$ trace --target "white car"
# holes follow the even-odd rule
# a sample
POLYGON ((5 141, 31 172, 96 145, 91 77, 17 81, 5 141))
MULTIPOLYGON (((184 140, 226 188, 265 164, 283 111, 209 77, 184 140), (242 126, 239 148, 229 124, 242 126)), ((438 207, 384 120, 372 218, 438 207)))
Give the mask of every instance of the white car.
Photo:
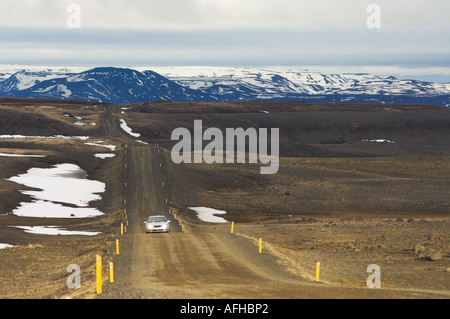
POLYGON ((169 226, 170 220, 167 220, 166 216, 160 215, 156 215, 158 216, 149 216, 145 222, 144 221, 146 233, 157 232, 169 232, 169 226))

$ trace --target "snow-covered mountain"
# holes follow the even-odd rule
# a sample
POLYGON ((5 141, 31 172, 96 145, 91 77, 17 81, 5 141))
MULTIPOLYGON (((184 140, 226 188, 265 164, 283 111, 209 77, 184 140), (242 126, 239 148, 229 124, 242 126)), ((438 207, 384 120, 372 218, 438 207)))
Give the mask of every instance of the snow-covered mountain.
POLYGON ((66 73, 42 71, 37 72, 21 71, 15 73, 0 83, 0 94, 6 96, 44 98, 59 98, 85 100, 109 103, 127 103, 165 100, 182 101, 200 101, 211 98, 205 93, 182 86, 173 81, 169 80, 154 72, 149 70, 141 72, 132 69, 120 68, 102 67, 76 73, 70 72, 66 73))
POLYGON ((69 69, 49 69, 45 70, 22 70, 16 71, 12 74, 4 73, 0 73, 0 92, 11 92, 24 90, 33 86, 41 82, 50 79, 63 78, 69 75, 72 71, 69 69))
POLYGON ((292 100, 314 102, 360 102, 434 104, 450 107, 450 84, 444 84, 411 80, 403 80, 390 76, 379 76, 362 73, 326 73, 314 71, 283 68, 269 68, 189 67, 120 68, 104 67, 91 69, 73 68, 30 68, 23 69, 0 69, 0 96, 74 99, 113 103, 127 103, 165 100, 180 101, 233 101, 256 100, 292 100))
POLYGON ((245 100, 254 99, 319 101, 342 102, 425 103, 438 104, 444 106, 450 106, 450 83, 445 84, 419 81, 415 80, 401 80, 391 76, 378 76, 365 73, 344 73, 338 74, 279 67, 274 67, 269 69, 261 68, 200 67, 157 67, 153 70, 182 85, 195 89, 199 89, 215 96, 220 96, 222 100, 245 100))

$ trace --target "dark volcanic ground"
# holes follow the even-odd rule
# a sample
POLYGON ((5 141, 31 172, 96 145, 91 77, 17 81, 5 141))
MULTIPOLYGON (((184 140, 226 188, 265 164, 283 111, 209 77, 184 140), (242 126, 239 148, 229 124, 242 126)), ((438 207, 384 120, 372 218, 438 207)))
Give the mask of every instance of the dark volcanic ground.
POLYGON ((213 105, 206 103, 202 104, 174 103, 167 102, 133 106, 126 111, 127 123, 146 140, 156 141, 170 150, 176 141, 170 141, 171 132, 177 127, 186 127, 192 132, 194 120, 202 119, 203 129, 217 126, 223 133, 227 127, 280 128, 280 169, 276 175, 260 175, 258 165, 240 164, 173 164, 167 152, 167 161, 171 167, 170 174, 177 182, 173 184, 174 197, 180 200, 180 206, 209 206, 224 209, 236 220, 251 220, 284 215, 331 216, 427 216, 432 215, 447 216, 450 208, 447 192, 450 188, 450 110, 431 106, 339 105, 313 105, 298 103, 245 102, 213 105), (387 140, 384 142, 375 142, 371 140, 387 140))
POLYGON ((177 211, 185 224, 193 232, 210 231, 229 232, 229 225, 212 225, 201 223, 189 206, 205 206, 227 211, 226 220, 236 222, 236 233, 253 240, 263 236, 268 250, 294 272, 310 279, 313 272, 309 267, 319 260, 324 262, 323 277, 326 282, 362 287, 367 276, 365 269, 370 262, 382 265, 386 287, 444 291, 449 291, 450 245, 448 222, 450 207, 450 110, 434 106, 325 104, 313 104, 286 102, 200 103, 152 103, 133 105, 98 105, 85 102, 18 99, 0 99, 0 134, 42 135, 47 136, 59 134, 91 137, 90 141, 102 140, 117 146, 115 158, 104 160, 94 158, 92 154, 108 152, 105 148, 84 145, 84 141, 0 139, 0 152, 46 154, 46 158, 24 158, 0 157, 0 242, 19 246, 0 250, 0 298, 37 298, 60 297, 66 294, 81 298, 95 296, 93 285, 87 285, 75 293, 65 288, 66 266, 76 261, 81 265, 89 283, 94 283, 94 265, 92 261, 97 253, 105 254, 105 263, 112 254, 123 211, 123 140, 136 140, 119 130, 119 118, 124 118, 133 131, 141 134, 140 139, 151 144, 159 144, 165 159, 161 168, 166 176, 171 208, 177 211), (90 178, 106 182, 107 190, 102 200, 91 204, 105 212, 101 218, 60 220, 36 218, 23 218, 9 214, 20 202, 31 200, 19 192, 24 187, 4 180, 34 167, 48 167, 58 163, 74 163, 84 169, 90 178), (280 128, 280 169, 276 175, 260 175, 258 164, 174 164, 170 157, 172 131, 180 126, 192 130, 194 120, 203 120, 203 128, 216 127, 224 131, 229 127, 280 128), (99 237, 32 235, 10 225, 57 225, 76 230, 101 231, 99 237), (440 260, 429 261, 432 253, 440 253, 440 260), (78 117, 84 118, 85 126, 74 125, 78 117), (376 139, 384 139, 392 142, 370 142, 376 139))

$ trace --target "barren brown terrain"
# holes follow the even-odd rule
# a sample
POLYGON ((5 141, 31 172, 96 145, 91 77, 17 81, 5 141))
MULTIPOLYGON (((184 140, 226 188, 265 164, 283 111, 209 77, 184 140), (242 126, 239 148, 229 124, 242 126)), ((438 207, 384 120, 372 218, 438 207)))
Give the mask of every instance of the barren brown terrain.
POLYGON ((40 299, 53 298, 144 298, 185 299, 220 298, 291 299, 314 298, 374 298, 379 299, 450 298, 450 199, 450 111, 434 106, 328 105, 282 102, 212 103, 151 103, 136 105, 101 105, 79 102, 44 100, 0 99, 0 135, 50 136, 54 135, 89 136, 88 140, 73 140, 30 138, 0 138, 0 153, 47 155, 44 157, 0 157, 0 243, 14 245, 0 250, 0 297, 40 299), (276 175, 260 175, 258 164, 173 164, 170 155, 172 130, 178 127, 192 128, 194 119, 202 119, 204 127, 269 127, 280 127, 280 169, 276 175), (22 202, 30 201, 29 197, 21 193, 23 186, 6 180, 33 167, 49 167, 59 163, 74 163, 86 171, 88 178, 104 182, 107 188, 101 199, 90 204, 105 213, 96 218, 37 218, 17 216, 11 213, 22 202), (70 230, 99 231, 97 236, 31 234, 13 226, 45 226, 56 225, 70 230), (150 214, 164 214, 171 219, 171 232, 167 234, 144 234, 143 220, 150 214), (225 210, 227 223, 206 223, 197 217, 191 206, 202 206, 225 210), (366 287, 367 267, 370 263, 380 265, 382 289, 370 289, 366 287), (81 267, 82 288, 67 288, 67 268, 72 263, 81 267), (101 255, 105 266, 102 294, 96 295, 95 276, 95 255, 101 255), (114 158, 102 159, 94 157, 95 153, 111 152, 102 147, 84 144, 99 141, 116 146, 114 158), (124 118, 133 131, 141 134, 139 141, 119 128, 119 118, 124 118), (106 267, 111 260, 115 265, 115 282, 109 284, 106 267), (314 281, 316 262, 321 264, 320 283, 314 281), (126 232, 120 235, 120 223, 128 224, 126 232), (120 241, 120 255, 115 252, 115 239, 120 241), (372 139, 386 139, 394 143, 371 142, 372 139), (261 237, 263 244, 262 253, 258 253, 258 241, 261 237), (229 233, 232 220, 234 224, 234 234, 229 233), (74 125, 80 120, 87 125, 74 125))

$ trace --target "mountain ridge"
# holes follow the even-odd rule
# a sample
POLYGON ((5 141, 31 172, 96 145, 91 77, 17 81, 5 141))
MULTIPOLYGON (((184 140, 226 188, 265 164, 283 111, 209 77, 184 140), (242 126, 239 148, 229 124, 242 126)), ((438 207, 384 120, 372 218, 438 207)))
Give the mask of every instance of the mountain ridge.
POLYGON ((74 99, 106 103, 142 103, 151 101, 170 100, 176 102, 223 102, 256 100, 279 101, 377 103, 434 104, 450 108, 450 84, 444 84, 414 80, 401 80, 391 76, 378 76, 365 73, 326 73, 314 71, 289 69, 281 70, 262 68, 190 67, 123 68, 113 67, 96 67, 84 70, 65 68, 56 69, 49 68, 16 70, 4 73, 0 72, 0 96, 15 97, 74 99))

